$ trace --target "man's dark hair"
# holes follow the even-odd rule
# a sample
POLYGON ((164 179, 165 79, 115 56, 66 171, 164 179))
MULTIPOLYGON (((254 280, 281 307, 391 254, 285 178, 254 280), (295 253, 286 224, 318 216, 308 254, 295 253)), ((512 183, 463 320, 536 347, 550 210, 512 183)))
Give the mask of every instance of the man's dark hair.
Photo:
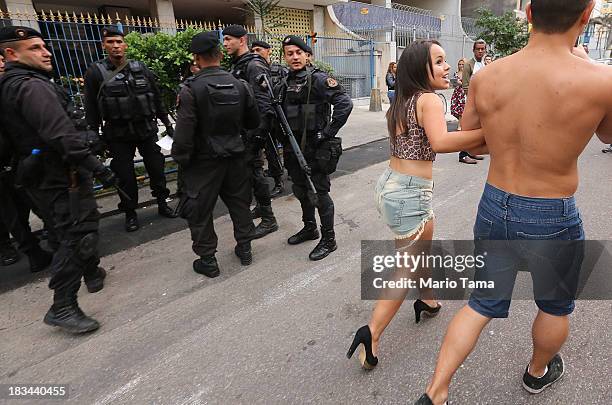
POLYGON ((217 46, 214 47, 204 52, 198 54, 198 55, 207 60, 211 60, 222 59, 222 54, 221 49, 217 46))
POLYGON ((412 96, 418 92, 435 92, 429 78, 429 74, 433 75, 433 63, 431 57, 431 49, 433 45, 441 46, 437 40, 417 40, 409 45, 403 52, 397 64, 396 85, 396 94, 393 102, 386 115, 388 126, 388 130, 391 142, 395 142, 397 129, 398 127, 403 131, 408 130, 408 114, 407 107, 412 96))
POLYGON ((531 0, 532 19, 533 25, 536 30, 549 34, 562 33, 566 32, 576 23, 580 16, 591 2, 591 0, 531 0))
POLYGON ((0 56, 5 57, 5 54, 4 49, 1 45, 0 47, 0 56))

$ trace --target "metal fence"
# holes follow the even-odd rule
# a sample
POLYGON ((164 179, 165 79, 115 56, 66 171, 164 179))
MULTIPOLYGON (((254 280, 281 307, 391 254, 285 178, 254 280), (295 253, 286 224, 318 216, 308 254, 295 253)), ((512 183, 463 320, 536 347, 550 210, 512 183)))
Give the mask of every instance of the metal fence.
MULTIPOLYGON (((144 34, 152 34, 163 32, 170 34, 185 30, 189 27, 198 30, 219 30, 219 35, 224 26, 221 22, 208 22, 177 20, 173 25, 162 25, 157 19, 134 17, 120 19, 118 15, 114 17, 97 15, 42 11, 34 15, 5 13, 0 10, 0 26, 15 24, 32 26, 40 30, 53 57, 55 78, 64 85, 72 96, 79 102, 82 95, 83 77, 88 67, 94 62, 106 56, 101 44, 101 31, 104 26, 114 25, 120 28, 124 33, 137 32, 144 34)), ((275 49, 273 60, 281 60, 280 51, 282 39, 289 34, 299 35, 312 44, 316 59, 330 66, 338 80, 349 92, 354 97, 366 97, 370 95, 374 73, 373 64, 373 46, 371 42, 333 36, 322 36, 312 40, 308 33, 284 32, 277 32, 273 34, 265 34, 256 31, 254 27, 245 27, 249 33, 250 42, 256 39, 266 39, 275 49)))

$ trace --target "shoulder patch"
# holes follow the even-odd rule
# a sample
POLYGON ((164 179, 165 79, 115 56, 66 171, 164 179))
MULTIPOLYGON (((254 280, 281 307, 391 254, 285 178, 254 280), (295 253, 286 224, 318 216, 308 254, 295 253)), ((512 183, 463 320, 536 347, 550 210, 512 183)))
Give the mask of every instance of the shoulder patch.
POLYGON ((326 83, 329 88, 334 88, 338 87, 339 84, 338 83, 336 80, 330 77, 329 76, 326 80, 326 83))

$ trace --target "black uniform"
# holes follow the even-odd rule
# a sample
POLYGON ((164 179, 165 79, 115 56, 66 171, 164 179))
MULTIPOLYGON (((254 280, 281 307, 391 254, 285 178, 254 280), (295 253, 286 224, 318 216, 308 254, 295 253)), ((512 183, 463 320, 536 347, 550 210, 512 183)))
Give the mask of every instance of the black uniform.
MULTIPOLYGON (((281 178, 283 174, 283 168, 282 163, 277 155, 277 151, 275 147, 272 143, 272 141, 276 142, 280 137, 280 129, 273 120, 271 127, 272 140, 268 137, 265 146, 265 151, 268 164, 268 175, 275 179, 275 185, 282 188, 281 178)), ((275 62, 270 65, 270 77, 273 87, 278 86, 284 78, 288 75, 289 71, 287 68, 278 63, 275 62)))
MULTIPOLYGON (((249 178, 249 170, 245 157, 246 149, 241 134, 244 129, 256 129, 260 122, 257 107, 249 86, 218 67, 210 67, 203 69, 192 78, 187 79, 179 97, 178 114, 172 155, 182 168, 184 194, 179 205, 181 216, 188 221, 192 236, 194 252, 209 263, 213 261, 217 246, 217 239, 213 225, 213 210, 219 195, 228 208, 234 227, 234 235, 239 246, 248 246, 255 230, 249 209, 252 196, 249 178)), ((196 260, 194 267, 198 272, 196 260)))
MULTIPOLYGON (((323 236, 322 240, 334 240, 334 204, 329 194, 331 184, 329 170, 323 170, 316 158, 322 153, 329 155, 330 142, 346 122, 352 110, 352 101, 339 84, 324 72, 309 66, 299 71, 291 71, 288 76, 276 89, 286 117, 312 171, 311 177, 317 192, 318 200, 318 208, 323 236)), ((302 231, 307 235, 299 234, 289 240, 290 245, 317 237, 316 228, 315 207, 307 197, 307 182, 289 143, 284 144, 284 160, 287 171, 293 182, 293 193, 300 201, 303 213, 302 218, 305 226, 302 231)), ((315 249, 310 257, 314 260, 320 258, 315 249)))
POLYGON ((167 110, 162 102, 154 74, 141 62, 131 61, 113 78, 102 88, 102 83, 111 78, 116 67, 106 58, 91 65, 85 75, 85 88, 86 116, 88 125, 96 132, 103 123, 102 131, 112 157, 111 168, 117 174, 120 187, 129 195, 130 201, 120 194, 121 201, 118 208, 133 216, 138 203, 138 187, 134 169, 134 156, 137 148, 142 157, 149 176, 153 196, 157 198, 161 209, 170 193, 167 187, 164 172, 164 157, 157 143, 158 139, 157 117, 169 128, 170 124, 167 110))
POLYGON ((233 61, 231 72, 236 78, 246 81, 252 88, 260 115, 260 124, 258 128, 247 131, 244 135, 247 151, 247 160, 252 172, 252 179, 255 198, 261 210, 262 222, 256 231, 259 237, 277 230, 278 226, 271 208, 271 199, 269 187, 264 172, 264 163, 263 150, 271 127, 271 123, 274 117, 274 112, 269 94, 259 85, 258 78, 262 75, 270 76, 270 71, 267 61, 257 54, 246 53, 233 61))
POLYGON ((108 179, 113 176, 91 152, 81 132, 76 129, 67 112, 70 110, 70 101, 63 89, 51 82, 46 73, 24 65, 8 63, 5 75, 0 80, 0 104, 2 112, 1 121, 3 128, 10 138, 19 162, 15 181, 24 187, 46 223, 53 225, 60 242, 51 267, 53 272, 49 287, 55 290, 54 302, 44 321, 77 332, 83 332, 95 329, 99 326, 95 320, 86 317, 78 307, 76 300, 82 277, 92 282, 104 278, 103 270, 97 267, 99 261, 97 250, 99 216, 92 186, 92 173, 108 179), (41 154, 33 154, 36 148, 41 154))

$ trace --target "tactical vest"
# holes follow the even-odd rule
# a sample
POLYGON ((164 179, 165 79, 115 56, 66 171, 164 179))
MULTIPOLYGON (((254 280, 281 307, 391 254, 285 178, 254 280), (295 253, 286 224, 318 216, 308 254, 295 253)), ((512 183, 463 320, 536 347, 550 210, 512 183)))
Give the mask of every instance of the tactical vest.
POLYGON ((285 67, 278 63, 272 63, 270 66, 270 70, 271 76, 270 74, 271 81, 273 88, 280 84, 284 78, 288 75, 288 71, 285 67))
POLYGON ((194 95, 197 108, 197 119, 198 125, 195 140, 196 155, 208 157, 227 157, 244 152, 245 148, 241 135, 242 121, 245 106, 242 94, 239 88, 242 84, 226 72, 220 70, 209 72, 203 72, 185 81, 185 85, 189 87, 194 95))
POLYGON ((113 70, 110 70, 104 62, 96 62, 95 64, 99 70, 106 84, 102 86, 98 95, 98 99, 99 109, 104 120, 113 122, 140 121, 151 120, 156 116, 157 112, 152 84, 146 74, 144 66, 141 62, 135 61, 130 61, 126 67, 119 73, 111 79, 113 70))
POLYGON ((329 124, 331 113, 331 106, 323 96, 313 88, 314 82, 314 76, 319 70, 308 68, 289 76, 283 80, 285 89, 282 103, 287 119, 292 130, 297 138, 301 137, 303 133, 310 135, 322 130, 329 124))

